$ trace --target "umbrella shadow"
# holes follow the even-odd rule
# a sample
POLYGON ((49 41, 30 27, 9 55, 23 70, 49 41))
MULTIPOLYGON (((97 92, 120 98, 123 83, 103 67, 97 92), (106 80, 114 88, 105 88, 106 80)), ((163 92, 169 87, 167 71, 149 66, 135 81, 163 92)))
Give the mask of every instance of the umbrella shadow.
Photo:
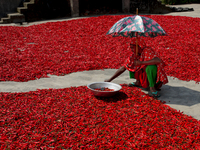
MULTIPOLYGON (((188 88, 184 86, 177 86, 167 85, 163 85, 160 92, 159 90, 159 92, 161 96, 157 99, 163 101, 167 102, 164 104, 172 104, 186 106, 192 106, 198 104, 200 104, 200 91, 194 90, 190 88, 188 88)), ((149 88, 136 87, 142 90, 142 92, 146 93, 147 95, 150 90, 149 88)))
POLYGON ((159 100, 163 100, 167 103, 165 104, 172 104, 188 106, 192 106, 200 103, 200 91, 196 91, 183 86, 177 87, 179 86, 174 86, 164 85, 162 88, 161 92, 160 90, 161 98, 160 96, 159 100))
POLYGON ((120 101, 125 100, 128 98, 128 95, 125 93, 121 91, 118 92, 118 93, 111 97, 100 97, 96 96, 97 99, 100 100, 104 101, 105 102, 109 102, 107 103, 112 102, 116 102, 120 101))

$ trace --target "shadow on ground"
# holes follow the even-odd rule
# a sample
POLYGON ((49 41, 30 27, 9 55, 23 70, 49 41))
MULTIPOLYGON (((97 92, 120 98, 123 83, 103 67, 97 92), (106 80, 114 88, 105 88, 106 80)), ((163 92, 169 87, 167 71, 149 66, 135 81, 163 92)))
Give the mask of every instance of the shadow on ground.
POLYGON ((192 106, 200 103, 200 92, 187 88, 182 86, 183 87, 173 87, 175 86, 164 85, 161 90, 160 93, 162 96, 158 99, 161 99, 167 102, 165 103, 168 104, 175 104, 179 105, 192 106))

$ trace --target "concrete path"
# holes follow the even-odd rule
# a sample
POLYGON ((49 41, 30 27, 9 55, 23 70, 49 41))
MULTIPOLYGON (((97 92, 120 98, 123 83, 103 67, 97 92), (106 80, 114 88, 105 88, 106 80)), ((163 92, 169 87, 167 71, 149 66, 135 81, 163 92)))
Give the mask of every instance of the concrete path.
MULTIPOLYGON (((36 80, 25 82, 14 82, 10 81, 4 82, 0 82, 0 92, 21 92, 34 91, 37 89, 45 89, 54 88, 56 89, 69 87, 74 86, 79 86, 86 85, 92 82, 105 81, 103 80, 107 79, 115 73, 116 69, 104 69, 106 70, 101 70, 85 71, 81 72, 73 73, 63 76, 50 75, 49 74, 50 78, 43 78, 36 80)), ((162 96, 158 99, 166 101, 166 104, 173 108, 182 112, 199 120, 200 120, 200 84, 197 84, 193 81, 188 82, 179 80, 172 77, 168 77, 169 83, 163 86, 160 93, 162 96)), ((194 8, 194 11, 186 12, 175 12, 164 15, 184 16, 195 17, 200 17, 200 4, 189 4, 187 5, 174 5, 177 7, 185 7, 194 8)), ((127 71, 119 77, 112 81, 112 82, 120 84, 126 83, 127 84, 135 80, 129 79, 129 75, 127 71)), ((23 25, 25 26, 48 22, 50 21, 41 21, 23 25)), ((50 20, 51 22, 68 20, 65 18, 61 18, 63 19, 50 20)), ((147 93, 149 91, 143 90, 143 92, 147 93)), ((72 19, 78 19, 77 17, 72 19)), ((15 23, 11 25, 16 25, 15 23)))
POLYGON ((165 15, 181 16, 196 17, 200 18, 200 4, 184 4, 180 5, 170 5, 168 6, 175 7, 181 7, 185 8, 185 7, 189 8, 193 8, 195 10, 193 11, 179 12, 174 12, 166 14, 165 15))

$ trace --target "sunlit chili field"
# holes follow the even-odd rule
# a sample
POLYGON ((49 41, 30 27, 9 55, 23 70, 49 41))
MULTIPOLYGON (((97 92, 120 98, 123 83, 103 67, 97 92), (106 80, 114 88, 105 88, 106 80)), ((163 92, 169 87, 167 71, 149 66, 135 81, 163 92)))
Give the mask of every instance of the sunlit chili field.
POLYGON ((200 148, 200 122, 195 119, 173 109, 157 100, 153 99, 136 88, 126 86, 122 85, 122 90, 115 97, 107 98, 102 98, 94 97, 89 90, 85 86, 60 89, 56 89, 40 90, 32 92, 22 93, 1 93, 1 109, 0 122, 1 120, 0 136, 1 148, 16 149, 18 148, 23 149, 52 149, 120 149, 129 149, 133 148, 148 149, 158 149, 162 148, 171 149, 183 149, 200 148))
MULTIPOLYGON (((25 27, 7 26, 1 26, 0 41, 0 72, 1 70, 0 79, 2 81, 25 81, 32 80, 43 77, 47 77, 47 74, 64 75, 73 72, 88 70, 111 68, 119 68, 130 53, 128 47, 132 39, 124 37, 113 37, 106 34, 113 24, 120 19, 127 16, 104 16, 58 22, 52 22, 25 27)), ((182 80, 193 80, 199 82, 200 78, 199 74, 200 70, 199 63, 200 65, 200 18, 180 17, 172 16, 150 15, 148 17, 153 19, 161 25, 168 35, 166 36, 151 38, 143 38, 146 42, 147 46, 151 46, 160 56, 166 63, 168 66, 165 68, 168 76, 176 77, 182 80)))
MULTIPOLYGON (((94 97, 86 86, 74 87, 59 89, 49 89, 20 93, 0 93, 0 149, 91 149, 200 149, 200 122, 195 119, 167 106, 161 101, 153 98, 143 93, 140 89, 128 86, 124 84, 121 91, 115 96, 110 98, 104 98, 94 97)), ((78 71, 104 69, 109 68, 119 68, 130 53, 128 47, 132 39, 123 37, 112 37, 106 34, 107 32, 114 23, 125 16, 120 15, 118 16, 104 16, 58 22, 53 22, 25 27, 7 26, 0 26, 1 31, 0 36, 0 81, 15 81, 22 82, 47 77, 48 74, 63 75, 78 71)), ((160 56, 167 65, 165 69, 168 76, 176 77, 182 80, 200 82, 200 69, 199 65, 200 61, 200 18, 151 15, 146 17, 153 19, 160 24, 169 36, 150 38, 144 38, 147 45, 152 47, 160 56)))

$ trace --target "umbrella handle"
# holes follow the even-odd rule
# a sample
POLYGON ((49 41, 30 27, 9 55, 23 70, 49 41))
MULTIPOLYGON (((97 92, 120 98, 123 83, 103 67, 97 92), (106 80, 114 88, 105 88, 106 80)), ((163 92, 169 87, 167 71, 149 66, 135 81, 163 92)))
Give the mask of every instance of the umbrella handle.
MULTIPOLYGON (((138 33, 136 31, 136 57, 138 54, 138 33)), ((138 8, 136 8, 136 15, 138 15, 138 8)))

